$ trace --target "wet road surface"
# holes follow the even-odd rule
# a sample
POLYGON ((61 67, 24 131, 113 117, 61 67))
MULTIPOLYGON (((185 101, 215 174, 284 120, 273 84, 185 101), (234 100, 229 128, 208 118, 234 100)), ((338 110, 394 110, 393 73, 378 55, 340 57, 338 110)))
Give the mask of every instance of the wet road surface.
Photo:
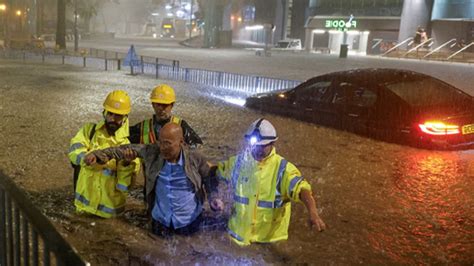
POLYGON ((126 89, 133 100, 131 124, 151 114, 152 109, 148 101, 149 91, 160 81, 140 76, 129 76, 124 73, 96 71, 66 66, 24 64, 0 61, 0 144, 4 151, 0 155, 0 167, 29 193, 34 201, 78 251, 83 258, 95 265, 142 263, 260 264, 264 263, 373 264, 474 264, 474 151, 429 151, 376 141, 351 134, 273 115, 257 113, 208 96, 211 89, 183 83, 165 81, 176 88, 178 102, 173 110, 186 120, 202 136, 205 143, 201 150, 212 160, 220 160, 235 153, 249 124, 262 115, 274 124, 280 137, 276 147, 278 152, 296 165, 312 185, 322 217, 329 229, 322 233, 313 233, 307 224, 307 214, 303 205, 294 205, 289 240, 273 245, 253 245, 248 248, 239 248, 230 243, 223 231, 202 232, 190 238, 176 237, 170 240, 154 239, 146 233, 146 219, 139 195, 139 185, 144 181, 136 179, 137 189, 129 199, 126 214, 118 219, 105 220, 75 214, 72 203, 72 170, 66 156, 70 139, 84 122, 101 120, 102 101, 112 89, 126 89))

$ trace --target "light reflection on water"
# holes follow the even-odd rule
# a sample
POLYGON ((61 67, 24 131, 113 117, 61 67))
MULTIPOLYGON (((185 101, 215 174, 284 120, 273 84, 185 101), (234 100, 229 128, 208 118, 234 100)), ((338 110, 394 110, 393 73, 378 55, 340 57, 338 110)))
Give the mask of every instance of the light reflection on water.
POLYGON ((382 223, 376 222, 372 225, 375 232, 369 234, 369 240, 373 248, 385 254, 398 263, 409 263, 416 259, 423 258, 434 263, 444 263, 452 261, 466 260, 462 256, 474 250, 473 204, 473 171, 474 155, 467 153, 423 151, 419 150, 403 155, 395 165, 393 176, 393 187, 388 188, 392 207, 387 209, 387 213, 395 218, 388 222, 382 223))

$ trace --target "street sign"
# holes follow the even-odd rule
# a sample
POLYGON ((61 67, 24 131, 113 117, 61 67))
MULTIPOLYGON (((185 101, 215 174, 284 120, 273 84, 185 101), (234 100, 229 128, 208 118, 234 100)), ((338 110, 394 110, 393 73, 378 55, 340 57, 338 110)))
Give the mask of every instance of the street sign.
POLYGON ((135 49, 133 45, 131 45, 125 58, 123 62, 123 66, 140 66, 141 64, 141 62, 136 53, 135 49))
POLYGON ((357 20, 355 20, 353 15, 351 15, 348 21, 346 21, 343 19, 326 19, 325 22, 325 28, 335 29, 341 31, 346 31, 350 29, 354 29, 357 28, 357 20))

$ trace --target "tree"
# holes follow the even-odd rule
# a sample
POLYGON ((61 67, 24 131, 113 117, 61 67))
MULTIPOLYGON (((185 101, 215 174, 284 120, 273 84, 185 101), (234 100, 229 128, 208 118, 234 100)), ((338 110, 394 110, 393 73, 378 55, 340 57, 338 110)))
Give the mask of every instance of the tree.
POLYGON ((66 34, 66 0, 57 0, 57 20, 56 41, 56 46, 57 46, 61 49, 65 49, 66 47, 66 38, 65 40, 66 34))
POLYGON ((77 12, 79 16, 83 19, 83 24, 85 32, 89 32, 90 30, 90 23, 91 19, 97 15, 99 10, 107 3, 111 3, 120 4, 119 0, 68 0, 68 4, 73 8, 74 8, 74 1, 77 1, 77 12))

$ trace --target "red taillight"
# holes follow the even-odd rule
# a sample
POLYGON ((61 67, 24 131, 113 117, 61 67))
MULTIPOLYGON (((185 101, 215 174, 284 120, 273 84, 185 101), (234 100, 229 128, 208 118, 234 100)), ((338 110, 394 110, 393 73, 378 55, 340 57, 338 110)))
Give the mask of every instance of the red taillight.
POLYGON ((432 135, 450 135, 459 134, 460 130, 458 125, 446 124, 442 122, 435 122, 429 121, 431 122, 426 122, 423 124, 419 124, 419 126, 422 132, 432 135))

